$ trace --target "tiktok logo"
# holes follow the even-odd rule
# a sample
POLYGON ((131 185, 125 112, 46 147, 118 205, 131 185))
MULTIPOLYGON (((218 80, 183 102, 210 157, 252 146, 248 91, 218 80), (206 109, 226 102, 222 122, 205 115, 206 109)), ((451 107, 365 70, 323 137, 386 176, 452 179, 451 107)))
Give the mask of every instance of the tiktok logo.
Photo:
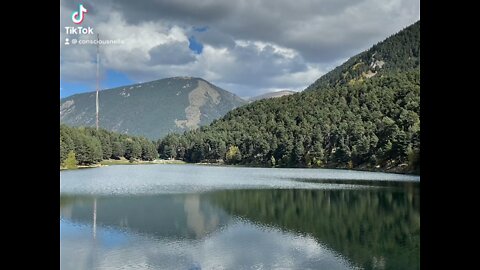
POLYGON ((84 14, 88 12, 88 10, 81 4, 79 4, 79 8, 78 11, 73 12, 71 17, 73 22, 76 24, 81 24, 84 19, 84 14))

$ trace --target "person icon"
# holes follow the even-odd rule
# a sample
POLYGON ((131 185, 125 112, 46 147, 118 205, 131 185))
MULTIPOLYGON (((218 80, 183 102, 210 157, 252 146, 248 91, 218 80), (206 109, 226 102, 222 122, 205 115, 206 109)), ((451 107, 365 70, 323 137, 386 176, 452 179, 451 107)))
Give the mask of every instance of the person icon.
POLYGON ((65 45, 70 45, 69 40, 69 38, 66 38, 65 41, 65 45))

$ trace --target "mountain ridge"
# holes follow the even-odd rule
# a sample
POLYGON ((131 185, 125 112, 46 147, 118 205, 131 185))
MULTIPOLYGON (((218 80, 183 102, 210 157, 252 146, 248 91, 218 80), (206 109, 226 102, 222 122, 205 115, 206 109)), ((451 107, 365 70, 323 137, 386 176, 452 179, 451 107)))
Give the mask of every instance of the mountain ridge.
POLYGON ((281 97, 287 95, 291 95, 297 93, 297 92, 289 90, 279 90, 281 91, 270 92, 260 95, 252 97, 247 100, 250 102, 252 102, 264 99, 274 98, 281 97))
POLYGON ((347 84, 351 85, 369 78, 394 72, 410 71, 420 67, 420 20, 377 43, 368 49, 356 55, 351 57, 345 62, 322 76, 305 89, 304 91, 310 91, 316 89, 347 84))
MULTIPOLYGON (((248 103, 234 94, 214 85, 206 80, 196 77, 173 77, 163 79, 106 89, 99 91, 100 109, 100 126, 108 130, 127 134, 145 136, 152 139, 158 139, 169 133, 180 132, 197 128, 223 116, 232 109, 248 103)), ((95 92, 87 92, 66 97, 60 100, 60 122, 72 126, 95 126, 95 92)))

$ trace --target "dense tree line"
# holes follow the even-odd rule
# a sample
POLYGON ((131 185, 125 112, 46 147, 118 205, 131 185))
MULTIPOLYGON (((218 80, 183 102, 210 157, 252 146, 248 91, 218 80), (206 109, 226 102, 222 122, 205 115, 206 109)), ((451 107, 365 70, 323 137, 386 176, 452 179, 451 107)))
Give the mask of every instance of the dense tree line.
POLYGON ((225 117, 197 130, 186 132, 182 135, 171 134, 158 141, 158 149, 160 157, 181 159, 189 162, 212 161, 223 160, 229 163, 237 163, 249 165, 293 167, 345 167, 350 168, 379 166, 383 168, 401 165, 413 170, 419 170, 420 140, 420 79, 419 68, 414 71, 378 76, 353 84, 346 84, 314 91, 308 91, 275 99, 261 100, 229 112, 225 117))
POLYGON ((77 128, 64 125, 60 125, 60 164, 71 163, 73 158, 78 165, 89 165, 94 164, 106 159, 119 159, 123 157, 132 161, 136 159, 143 160, 154 160, 158 155, 155 143, 143 137, 135 137, 116 133, 101 129, 97 131, 95 128, 85 127, 77 128))

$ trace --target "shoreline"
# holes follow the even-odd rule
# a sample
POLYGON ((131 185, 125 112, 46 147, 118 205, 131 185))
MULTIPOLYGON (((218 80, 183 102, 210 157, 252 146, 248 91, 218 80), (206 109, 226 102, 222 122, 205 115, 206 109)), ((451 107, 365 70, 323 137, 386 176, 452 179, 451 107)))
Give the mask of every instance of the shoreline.
POLYGON ((181 160, 168 160, 158 159, 151 161, 145 161, 139 160, 132 162, 128 160, 124 159, 116 160, 110 159, 108 160, 103 160, 98 163, 90 165, 79 165, 78 164, 76 168, 70 168, 60 167, 60 171, 69 170, 84 169, 97 168, 110 166, 121 165, 145 165, 152 164, 150 165, 157 164, 186 164, 188 163, 181 160))
POLYGON ((292 169, 325 169, 346 170, 368 172, 375 172, 396 174, 405 175, 409 175, 420 176, 420 172, 416 172, 406 169, 402 169, 405 167, 397 166, 385 168, 366 167, 366 166, 352 168, 342 167, 296 167, 270 167, 257 165, 237 164, 230 164, 209 162, 205 162, 191 163, 180 160, 167 160, 159 159, 152 161, 134 161, 133 163, 125 159, 126 160, 104 160, 99 163, 90 165, 80 165, 75 168, 71 168, 69 169, 60 167, 60 171, 67 170, 97 168, 109 166, 122 165, 143 165, 166 164, 186 165, 187 164, 191 165, 210 166, 233 167, 256 168, 269 168, 292 169))
POLYGON ((204 162, 194 163, 190 163, 186 162, 185 164, 199 165, 206 166, 214 166, 233 167, 256 168, 265 168, 288 169, 322 169, 345 170, 366 172, 374 172, 395 174, 404 175, 409 175, 420 176, 420 173, 410 170, 401 171, 401 167, 395 166, 397 167, 382 168, 360 167, 351 168, 343 167, 332 167, 334 166, 328 167, 329 166, 321 167, 277 167, 279 166, 272 167, 251 165, 241 164, 236 164, 214 163, 208 163, 204 162))

